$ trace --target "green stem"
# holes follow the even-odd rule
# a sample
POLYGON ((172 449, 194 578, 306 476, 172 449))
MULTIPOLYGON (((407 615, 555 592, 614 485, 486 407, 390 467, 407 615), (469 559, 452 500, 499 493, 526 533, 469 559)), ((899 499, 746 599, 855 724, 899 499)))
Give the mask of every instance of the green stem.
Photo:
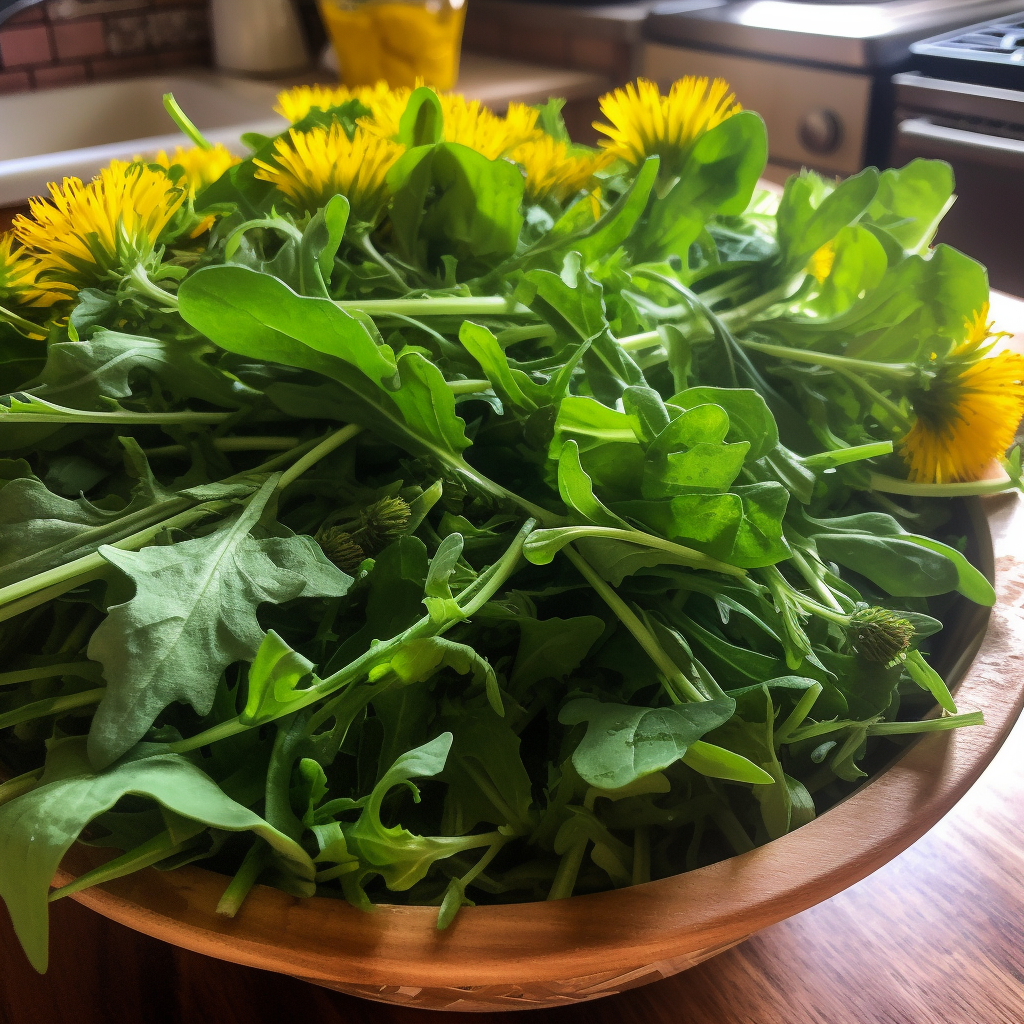
POLYGON ((132 850, 84 874, 67 885, 49 894, 48 901, 52 902, 99 884, 105 883, 146 868, 193 846, 198 835, 206 831, 207 825, 200 823, 191 823, 191 827, 185 829, 185 834, 181 835, 181 829, 177 830, 177 839, 168 829, 132 850))
POLYGON ((33 340, 42 341, 46 339, 46 333, 40 326, 26 319, 0 305, 0 323, 5 322, 9 324, 21 333, 33 340))
POLYGON ((858 374, 842 367, 834 367, 838 373, 863 391, 877 404, 888 412, 895 424, 906 431, 912 427, 912 421, 899 406, 872 386, 858 374))
POLYGON ((792 598, 796 597, 805 601, 809 600, 789 584, 777 566, 773 565, 762 570, 760 574, 772 595, 774 604, 782 619, 789 645, 784 645, 786 649, 787 664, 792 668, 798 668, 804 657, 812 653, 812 647, 802 626, 795 615, 792 598))
POLYGON ((459 758, 460 766, 479 788, 481 792, 510 826, 519 829, 522 824, 486 774, 478 769, 467 759, 459 758))
POLYGON ((732 846, 737 855, 749 852, 754 849, 754 845, 736 815, 728 806, 717 809, 712 816, 715 823, 732 846))
POLYGON ((105 564, 81 575, 33 592, 22 598, 0 606, 0 622, 6 621, 28 611, 44 605, 70 591, 99 579, 104 578, 109 567, 105 564))
POLYGON ((503 835, 492 843, 487 851, 467 873, 460 878, 463 887, 470 885, 487 867, 504 847, 513 837, 503 835))
POLYGON ((394 312, 410 316, 445 316, 466 317, 484 315, 500 316, 505 315, 535 315, 528 307, 513 300, 498 296, 470 296, 452 297, 349 300, 335 300, 335 305, 344 310, 359 311, 371 316, 382 315, 394 312))
POLYGON ((0 674, 0 686, 12 685, 37 680, 67 675, 86 674, 90 675, 100 667, 94 662, 86 661, 77 661, 16 671, 0 674))
POLYGON ((832 592, 797 548, 791 544, 791 552, 790 559, 807 582, 823 602, 836 612, 843 613, 843 607, 832 592))
POLYGON ((235 917, 242 904, 270 860, 270 848, 266 842, 258 837, 246 854, 240 867, 225 890, 216 908, 216 913, 231 918, 235 917))
POLYGON ((520 341, 545 339, 552 340, 556 337, 556 331, 549 324, 541 324, 507 328, 496 333, 496 339, 503 349, 520 341))
POLYGON ((814 471, 834 468, 872 458, 884 456, 892 453, 894 447, 892 441, 882 441, 837 449, 802 458, 801 461, 805 467, 814 471))
POLYGON ((166 291, 152 281, 141 264, 136 264, 128 274, 128 279, 136 292, 145 296, 173 310, 178 310, 178 297, 166 291))
POLYGON ((833 754, 829 765, 835 767, 840 765, 849 758, 851 758, 867 737, 869 725, 858 721, 850 731, 849 735, 840 747, 833 754))
POLYGON ((780 727, 775 730, 774 737, 774 744, 776 751, 788 741, 788 737, 801 725, 810 712, 818 698, 823 691, 823 687, 820 683, 816 683, 806 690, 791 713, 780 727))
POLYGON ((790 596, 806 611, 846 627, 851 623, 850 616, 844 612, 840 605, 837 609, 823 606, 794 588, 790 588, 790 596))
POLYGON ((816 738, 860 726, 867 727, 865 723, 847 720, 834 720, 816 723, 793 730, 787 738, 787 743, 794 744, 809 739, 816 738))
POLYGON ((169 500, 140 510, 106 525, 85 530, 43 551, 26 556, 5 566, 0 572, 0 580, 22 576, 23 571, 35 575, 30 569, 34 563, 37 567, 41 556, 46 555, 49 562, 59 561, 61 557, 86 547, 95 548, 104 543, 111 543, 130 535, 137 530, 161 521, 199 503, 194 498, 182 497, 169 500))
POLYGON ((295 480, 329 454, 359 434, 364 429, 361 425, 353 423, 339 429, 330 435, 309 452, 296 461, 292 466, 281 475, 276 487, 277 491, 281 492, 295 480))
POLYGON ((0 807, 34 788, 42 776, 44 769, 41 767, 15 777, 0 785, 0 807))
POLYGON ((294 448, 270 459, 251 469, 240 472, 218 482, 223 484, 240 483, 247 482, 263 474, 269 474, 287 465, 294 459, 303 455, 318 445, 322 439, 313 438, 298 445, 294 448))
POLYGON ((914 722, 879 722, 868 727, 868 734, 872 736, 914 734, 949 730, 957 728, 984 724, 984 716, 982 712, 977 711, 914 722))
POLYGON ((625 350, 631 352, 662 345, 662 339, 660 334, 657 330, 653 330, 634 335, 626 336, 618 339, 619 346, 625 350))
MULTIPOLYGON (((723 311, 719 316, 732 331, 742 330, 749 322, 772 306, 791 297, 803 283, 805 276, 802 272, 765 293, 750 300, 746 303, 731 310, 723 311)), ((707 303, 706 295, 700 294, 702 302, 707 303)))
POLYGON ((350 874, 361 869, 361 864, 357 861, 348 861, 331 868, 316 872, 315 879, 317 885, 339 878, 347 874, 350 874))
POLYGON ((664 539, 655 535, 636 530, 630 530, 613 527, 586 527, 586 537, 620 540, 639 546, 644 546, 669 553, 681 559, 685 558, 690 567, 713 571, 740 578, 748 576, 746 570, 710 557, 701 552, 664 539))
MULTIPOLYGON (((291 451, 298 443, 299 438, 279 436, 238 436, 234 437, 213 438, 212 444, 215 449, 222 452, 267 451, 291 451)), ((144 454, 150 457, 185 455, 189 453, 189 449, 184 445, 170 445, 161 447, 144 449, 144 454)))
POLYGON ((44 423, 57 426, 63 423, 83 423, 129 425, 197 424, 219 423, 231 417, 234 413, 207 413, 188 411, 174 411, 154 413, 139 413, 127 411, 111 412, 90 411, 64 407, 33 397, 32 404, 44 406, 53 412, 30 413, 14 412, 0 405, 0 422, 29 423, 44 423))
POLYGON ((801 349, 752 341, 747 339, 737 339, 739 344, 745 348, 780 358, 833 368, 842 371, 857 371, 900 380, 909 380, 915 378, 918 373, 917 368, 910 364, 887 364, 824 353, 808 349, 801 349))
POLYGON ((188 117, 177 102, 172 93, 169 92, 163 95, 163 106, 171 118, 183 133, 197 146, 205 150, 212 150, 214 147, 188 117))
POLYGON ((920 650, 913 650, 907 653, 905 660, 905 667, 908 673, 917 685, 926 691, 931 693, 943 710, 951 715, 957 715, 957 707, 945 681, 925 659, 920 650))
POLYGON ((584 838, 576 842, 563 854, 550 890, 547 896, 548 901, 569 898, 573 893, 587 845, 588 840, 584 838))
POLYGON ((922 483, 914 482, 872 472, 870 479, 870 485, 872 490, 888 493, 913 496, 941 498, 993 494, 1015 489, 1017 485, 1009 476, 999 479, 940 484, 922 483))
POLYGON ((701 702, 706 699, 694 685, 675 664, 640 620, 611 587, 570 544, 562 548, 563 553, 629 630, 663 675, 691 702, 701 702))
POLYGON ((388 263, 374 245, 367 232, 361 231, 357 237, 358 245, 373 263, 381 267, 405 292, 409 292, 409 285, 392 265, 388 263))
POLYGON ((99 703, 106 693, 106 687, 96 689, 66 696, 49 698, 28 704, 0 716, 0 730, 39 718, 63 714, 69 711, 99 703))
POLYGON ((450 390, 454 395, 475 394, 486 392, 492 389, 491 383, 486 380, 461 380, 457 381, 447 381, 450 390))
MULTIPOLYGON (((7 607, 24 598, 32 597, 55 587, 65 587, 64 592, 98 577, 106 570, 109 564, 99 553, 95 552, 19 582, 0 589, 0 620, 10 617, 7 607)), ((184 528, 205 517, 220 511, 229 506, 230 502, 223 501, 208 503, 186 511, 110 545, 123 550, 137 550, 150 542, 167 529, 184 528)))

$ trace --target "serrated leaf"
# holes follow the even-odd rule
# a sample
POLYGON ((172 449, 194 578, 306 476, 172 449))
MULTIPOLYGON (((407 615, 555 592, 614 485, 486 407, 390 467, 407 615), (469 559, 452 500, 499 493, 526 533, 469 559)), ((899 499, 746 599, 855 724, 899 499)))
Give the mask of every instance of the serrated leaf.
POLYGON ((155 377, 163 388, 179 399, 196 398, 224 407, 235 408, 258 400, 258 394, 215 365, 216 348, 204 340, 163 339, 138 336, 100 329, 83 341, 56 343, 48 347, 46 364, 39 376, 27 385, 32 394, 51 402, 82 409, 102 409, 101 399, 122 399, 131 396, 148 375, 155 377))
POLYGON ((368 872, 381 875, 389 889, 402 891, 410 888, 424 877, 436 860, 449 857, 473 845, 473 838, 441 837, 426 837, 413 834, 400 825, 389 827, 383 825, 380 815, 383 800, 395 786, 406 785, 419 798, 418 789, 412 784, 411 779, 436 776, 443 771, 452 742, 452 733, 443 733, 434 740, 402 755, 374 788, 359 818, 353 825, 343 828, 348 850, 357 855, 368 872))
POLYGON ((473 648, 438 636, 407 640, 372 665, 367 674, 371 684, 392 677, 402 686, 427 681, 444 668, 449 668, 461 675, 470 675, 474 684, 484 689, 493 710, 500 716, 504 713, 495 673, 490 663, 473 648))
POLYGON ((90 729, 89 752, 95 766, 107 766, 139 740, 163 709, 176 700, 189 703, 201 716, 210 712, 220 675, 233 661, 252 661, 264 637, 255 612, 263 602, 280 603, 304 596, 344 596, 353 580, 330 564, 310 537, 255 539, 251 534, 273 493, 277 478, 270 478, 239 516, 208 536, 133 552, 103 546, 99 553, 135 583, 134 598, 111 608, 89 644, 89 657, 103 665, 108 688, 90 729))
POLYGON ((247 682, 248 692, 245 708, 239 717, 242 724, 255 725, 280 717, 299 696, 298 684, 312 673, 315 665, 285 643, 277 633, 271 630, 265 636, 249 669, 247 682))

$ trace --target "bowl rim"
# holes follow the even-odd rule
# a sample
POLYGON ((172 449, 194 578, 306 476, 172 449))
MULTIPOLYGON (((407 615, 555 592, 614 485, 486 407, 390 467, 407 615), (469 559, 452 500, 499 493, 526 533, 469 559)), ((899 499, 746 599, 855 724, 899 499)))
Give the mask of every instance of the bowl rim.
MULTIPOLYGON (((77 902, 136 930, 186 948, 240 964, 280 972, 329 985, 465 988, 494 985, 545 983, 609 973, 619 976, 698 951, 708 954, 835 895, 893 859, 932 827, 970 788, 998 750, 1024 706, 1024 503, 1015 493, 965 502, 980 545, 981 567, 993 576, 999 598, 986 627, 962 653, 952 671, 964 673, 956 696, 963 709, 983 711, 986 725, 922 735, 888 768, 814 821, 753 851, 688 872, 636 886, 562 900, 464 908, 446 932, 436 931, 436 907, 380 905, 370 914, 325 895, 302 900, 266 886, 256 886, 234 920, 214 913, 225 884, 224 876, 194 865, 163 873, 150 869, 72 895, 77 902)), ((76 844, 67 856, 53 884, 62 885, 109 858, 109 852, 76 844)))

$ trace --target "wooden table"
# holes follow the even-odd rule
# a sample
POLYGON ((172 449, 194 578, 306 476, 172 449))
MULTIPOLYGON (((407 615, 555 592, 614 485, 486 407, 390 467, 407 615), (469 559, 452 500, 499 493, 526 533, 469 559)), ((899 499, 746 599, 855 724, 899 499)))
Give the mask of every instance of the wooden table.
MULTIPOLYGON (((974 788, 936 828, 890 864, 840 895, 677 977, 618 996, 563 1009, 491 1015, 493 1022, 561 1024, 935 1024, 1022 1024, 1024 1020, 1024 719, 974 788)), ((401 1024, 462 1024, 465 1014, 434 1014, 366 1002, 328 992, 305 983, 181 951, 117 926, 66 899, 52 907, 52 966, 48 977, 38 977, 24 960, 5 914, 0 913, 0 1024, 33 1024, 68 1020, 80 1024, 274 1024, 289 1022, 401 1024)), ((1024 352, 1024 302, 995 294, 992 311, 1001 326, 1016 333, 1013 345, 1024 352)))

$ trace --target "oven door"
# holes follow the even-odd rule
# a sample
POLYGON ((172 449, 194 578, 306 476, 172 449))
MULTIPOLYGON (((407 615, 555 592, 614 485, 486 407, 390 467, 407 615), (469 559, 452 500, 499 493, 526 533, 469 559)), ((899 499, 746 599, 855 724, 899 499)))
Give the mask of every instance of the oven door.
POLYGON ((957 200, 943 221, 937 237, 987 265, 992 286, 1024 297, 1024 93, 924 79, 914 75, 897 75, 897 105, 890 162, 897 168, 917 156, 949 161, 955 172, 957 200))

